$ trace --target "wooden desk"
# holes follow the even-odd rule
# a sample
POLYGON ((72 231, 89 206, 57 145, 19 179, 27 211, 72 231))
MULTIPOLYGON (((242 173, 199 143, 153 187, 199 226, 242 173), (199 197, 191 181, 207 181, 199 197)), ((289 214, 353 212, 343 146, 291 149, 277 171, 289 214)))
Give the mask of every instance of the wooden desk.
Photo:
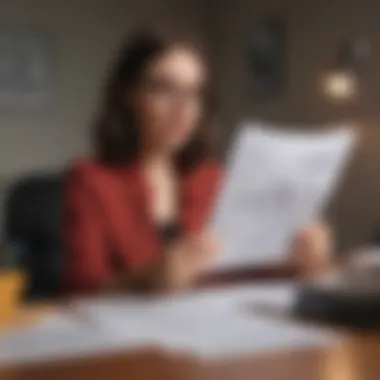
POLYGON ((64 362, 4 369, 0 369, 0 380, 7 380, 93 380, 102 379, 111 380, 115 379, 148 380, 185 380, 189 379, 210 380, 238 380, 242 379, 275 380, 378 380, 380 376, 380 337, 370 336, 357 336, 350 339, 341 347, 314 350, 304 350, 265 355, 259 355, 228 362, 205 362, 189 358, 175 357, 159 352, 148 352, 134 353, 122 352, 105 355, 101 357, 71 360, 64 362))

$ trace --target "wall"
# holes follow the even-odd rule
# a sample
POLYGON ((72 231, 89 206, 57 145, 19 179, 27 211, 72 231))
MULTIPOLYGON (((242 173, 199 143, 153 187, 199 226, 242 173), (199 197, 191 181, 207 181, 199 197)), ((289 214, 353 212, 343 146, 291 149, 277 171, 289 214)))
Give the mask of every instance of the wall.
POLYGON ((209 11, 213 16, 212 30, 209 34, 212 47, 216 76, 221 96, 222 118, 225 124, 224 140, 227 141, 232 128, 239 120, 249 117, 256 117, 287 122, 316 123, 343 119, 355 119, 363 137, 356 155, 340 190, 332 203, 328 213, 335 229, 342 249, 350 248, 366 241, 380 226, 380 109, 376 101, 380 98, 380 77, 378 69, 380 65, 380 28, 377 15, 380 11, 380 3, 376 0, 320 0, 316 1, 294 0, 253 0, 217 1, 210 1, 209 11), (269 102, 253 102, 244 95, 244 85, 246 70, 244 54, 248 35, 255 22, 274 14, 282 14, 287 24, 288 39, 287 44, 287 80, 285 92, 277 99, 269 102), (342 39, 356 35, 368 37, 372 44, 373 50, 367 71, 367 78, 363 83, 365 87, 365 93, 353 107, 339 107, 329 104, 318 92, 318 79, 323 68, 333 60, 337 47, 342 39))
POLYGON ((2 110, 0 116, 0 176, 6 176, 36 168, 60 166, 66 159, 84 150, 86 146, 87 128, 98 97, 99 87, 103 81, 106 68, 112 54, 123 36, 136 24, 140 22, 167 20, 198 32, 201 27, 201 18, 195 1, 188 8, 189 2, 184 0, 167 0, 163 1, 143 0, 0 0, 0 28, 19 27, 44 31, 51 41, 54 70, 54 85, 52 106, 44 112, 32 113, 20 110, 12 111, 2 110))
POLYGON ((54 76, 52 105, 43 112, 28 112, 21 110, 0 110, 0 189, 13 178, 31 170, 50 169, 62 166, 66 160, 87 150, 88 125, 96 106, 100 87, 103 83, 107 65, 115 49, 126 33, 137 24, 147 24, 150 20, 156 23, 167 22, 201 35, 203 24, 203 13, 199 1, 174 0, 0 0, 0 28, 19 28, 41 31, 50 39, 54 76))

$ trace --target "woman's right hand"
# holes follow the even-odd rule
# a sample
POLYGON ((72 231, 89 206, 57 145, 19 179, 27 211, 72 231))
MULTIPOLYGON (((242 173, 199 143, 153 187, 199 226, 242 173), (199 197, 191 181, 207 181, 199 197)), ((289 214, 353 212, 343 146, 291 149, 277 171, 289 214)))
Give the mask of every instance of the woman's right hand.
POLYGON ((218 244, 216 239, 209 235, 203 233, 203 235, 183 237, 172 244, 166 251, 163 256, 159 278, 159 288, 164 291, 172 292, 185 290, 191 287, 196 281, 204 269, 214 260, 218 250, 218 244))

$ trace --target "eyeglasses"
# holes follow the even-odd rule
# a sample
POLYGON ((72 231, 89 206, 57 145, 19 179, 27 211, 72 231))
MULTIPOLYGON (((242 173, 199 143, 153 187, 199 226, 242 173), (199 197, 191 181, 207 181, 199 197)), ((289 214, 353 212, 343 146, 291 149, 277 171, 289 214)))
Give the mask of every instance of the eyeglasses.
POLYGON ((165 101, 165 100, 171 102, 180 100, 187 103, 192 104, 202 104, 205 99, 205 89, 201 86, 195 86, 192 88, 184 88, 184 86, 178 85, 167 79, 161 78, 149 78, 144 81, 144 86, 147 91, 153 96, 165 101))

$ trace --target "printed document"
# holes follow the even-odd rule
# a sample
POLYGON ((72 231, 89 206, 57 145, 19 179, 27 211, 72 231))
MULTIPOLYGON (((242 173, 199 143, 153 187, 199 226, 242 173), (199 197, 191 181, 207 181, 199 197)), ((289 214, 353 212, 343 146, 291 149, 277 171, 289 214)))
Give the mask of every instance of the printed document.
POLYGON ((296 232, 319 218, 321 213, 331 196, 352 152, 356 139, 353 128, 349 127, 332 128, 327 131, 315 132, 287 132, 257 124, 243 126, 239 131, 232 148, 224 182, 210 226, 211 231, 220 238, 222 249, 217 267, 221 269, 243 267, 251 265, 261 265, 280 264, 284 259, 296 232))

